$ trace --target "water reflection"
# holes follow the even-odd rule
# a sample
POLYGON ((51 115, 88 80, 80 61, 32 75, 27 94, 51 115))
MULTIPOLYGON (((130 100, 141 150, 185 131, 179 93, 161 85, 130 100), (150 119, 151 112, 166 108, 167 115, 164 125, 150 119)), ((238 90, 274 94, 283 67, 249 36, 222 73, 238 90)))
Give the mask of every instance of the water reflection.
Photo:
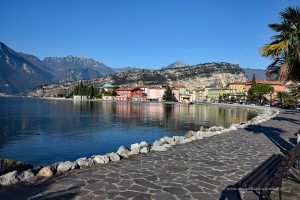
POLYGON ((0 98, 0 157, 22 160, 37 165, 44 165, 64 160, 73 160, 79 157, 89 156, 95 154, 102 154, 116 150, 120 145, 130 146, 130 144, 144 140, 150 143, 164 136, 183 135, 189 130, 197 130, 202 126, 207 127, 218 125, 227 127, 233 123, 237 123, 248 120, 254 116, 254 113, 246 111, 242 109, 203 105, 195 105, 148 103, 108 102, 78 101, 37 99, 23 98, 0 98))

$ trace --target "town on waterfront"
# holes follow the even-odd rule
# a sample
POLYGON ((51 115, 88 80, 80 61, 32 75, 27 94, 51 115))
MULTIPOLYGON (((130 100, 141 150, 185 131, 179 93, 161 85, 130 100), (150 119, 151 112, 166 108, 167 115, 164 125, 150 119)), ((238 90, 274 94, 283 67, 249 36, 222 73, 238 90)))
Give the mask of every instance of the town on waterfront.
POLYGON ((286 108, 298 108, 299 103, 297 97, 300 87, 297 83, 262 80, 255 78, 255 74, 253 74, 253 80, 245 81, 247 82, 238 81, 228 84, 227 87, 198 87, 192 91, 184 85, 173 84, 167 85, 147 85, 121 86, 121 87, 107 83, 101 86, 83 85, 82 81, 74 87, 70 83, 58 84, 40 87, 29 93, 28 96, 35 97, 70 98, 77 100, 82 100, 93 99, 114 101, 153 102, 168 102, 191 103, 201 103, 205 102, 216 103, 220 102, 235 103, 245 103, 249 104, 275 106, 286 108))

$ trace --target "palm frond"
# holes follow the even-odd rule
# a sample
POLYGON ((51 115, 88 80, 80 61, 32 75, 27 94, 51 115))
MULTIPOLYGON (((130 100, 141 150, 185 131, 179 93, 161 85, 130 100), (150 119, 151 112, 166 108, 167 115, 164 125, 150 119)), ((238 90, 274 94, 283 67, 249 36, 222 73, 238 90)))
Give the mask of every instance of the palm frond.
POLYGON ((300 22, 300 11, 299 7, 289 7, 287 8, 281 12, 280 13, 281 19, 285 21, 293 22, 297 21, 300 22))

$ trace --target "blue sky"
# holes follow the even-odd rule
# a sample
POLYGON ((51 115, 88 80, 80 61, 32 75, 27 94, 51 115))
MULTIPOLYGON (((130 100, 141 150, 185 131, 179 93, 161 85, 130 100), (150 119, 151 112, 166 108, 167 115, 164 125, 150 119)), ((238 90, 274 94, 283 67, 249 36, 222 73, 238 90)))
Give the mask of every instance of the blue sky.
POLYGON ((175 61, 180 60, 188 64, 196 64, 208 62, 223 62, 238 63, 242 67, 264 69, 271 61, 259 55, 259 48, 270 41, 270 37, 275 34, 266 25, 279 21, 279 12, 289 6, 300 6, 299 0, 181 0, 63 0, 0 0, 0 41, 15 50, 34 55, 41 59, 48 56, 62 56, 73 55, 93 58, 111 67, 139 67, 157 69, 168 65, 175 61))

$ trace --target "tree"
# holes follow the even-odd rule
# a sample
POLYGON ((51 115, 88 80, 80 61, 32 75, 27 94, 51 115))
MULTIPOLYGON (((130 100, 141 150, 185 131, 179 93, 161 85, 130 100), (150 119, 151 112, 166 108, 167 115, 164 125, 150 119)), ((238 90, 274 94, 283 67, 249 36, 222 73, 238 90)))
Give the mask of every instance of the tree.
POLYGON ((111 96, 117 96, 117 92, 115 88, 111 91, 111 96))
POLYGON ((254 73, 253 72, 252 83, 251 87, 255 87, 256 85, 256 78, 254 73))
POLYGON ((274 92, 274 88, 271 85, 267 84, 258 84, 260 85, 256 85, 250 88, 248 92, 248 99, 252 101, 254 100, 260 102, 258 103, 263 104, 266 98, 265 99, 265 95, 270 94, 270 96, 271 98, 271 94, 274 92))
POLYGON ((271 43, 264 45, 260 50, 261 55, 266 58, 270 58, 274 61, 266 68, 266 73, 270 78, 280 80, 300 80, 300 12, 299 7, 288 7, 280 13, 281 23, 269 24, 269 27, 273 30, 279 34, 273 36, 271 43))
POLYGON ((173 93, 171 87, 168 85, 164 93, 162 98, 164 101, 168 101, 169 102, 173 101, 173 93))
POLYGON ((91 100, 94 96, 95 92, 92 84, 89 89, 89 97, 91 100))

